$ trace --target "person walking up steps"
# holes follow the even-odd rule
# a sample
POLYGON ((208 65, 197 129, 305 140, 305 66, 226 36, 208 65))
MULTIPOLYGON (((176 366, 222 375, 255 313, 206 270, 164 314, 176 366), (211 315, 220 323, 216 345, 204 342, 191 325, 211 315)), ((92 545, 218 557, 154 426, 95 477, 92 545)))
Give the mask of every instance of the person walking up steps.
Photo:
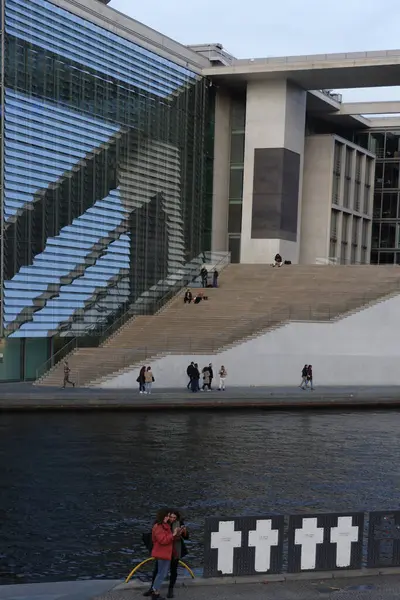
POLYGON ((225 391, 225 381, 227 376, 227 372, 224 366, 221 366, 221 368, 219 372, 220 381, 219 382, 219 391, 225 391))
POLYGON ((65 361, 64 366, 64 370, 63 389, 65 389, 67 383, 68 383, 74 387, 75 387, 75 382, 73 382, 70 380, 70 376, 71 370, 67 361, 65 361))

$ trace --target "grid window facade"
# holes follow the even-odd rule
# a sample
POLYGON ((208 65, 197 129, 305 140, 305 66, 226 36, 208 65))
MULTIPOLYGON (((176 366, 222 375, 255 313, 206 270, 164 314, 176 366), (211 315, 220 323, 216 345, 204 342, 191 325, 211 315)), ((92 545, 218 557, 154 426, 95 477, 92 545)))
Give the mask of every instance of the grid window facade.
POLYGON ((375 264, 400 264, 400 236, 399 232, 400 226, 400 209, 399 205, 400 183, 400 130, 393 130, 363 132, 356 135, 356 142, 376 154, 376 164, 374 176, 375 188, 373 202, 373 217, 371 262, 375 264))
POLYGON ((360 148, 343 139, 334 137, 332 184, 332 198, 329 245, 329 259, 342 264, 365 264, 369 262, 370 241, 368 237, 372 214, 372 207, 374 159, 360 148))
POLYGON ((3 215, 2 326, 7 337, 80 336, 100 332, 153 286, 173 275, 204 250, 210 227, 205 184, 205 127, 208 117, 208 83, 196 73, 44 0, 1 0, 5 3, 4 66, 2 77, 4 89, 2 157, 3 163, 2 200, 3 215))
POLYGON ((244 97, 239 96, 233 99, 231 106, 230 124, 231 128, 230 162, 229 199, 228 228, 229 250, 231 253, 231 261, 236 263, 240 262, 241 237, 242 221, 243 187, 244 167, 245 133, 246 101, 244 97))

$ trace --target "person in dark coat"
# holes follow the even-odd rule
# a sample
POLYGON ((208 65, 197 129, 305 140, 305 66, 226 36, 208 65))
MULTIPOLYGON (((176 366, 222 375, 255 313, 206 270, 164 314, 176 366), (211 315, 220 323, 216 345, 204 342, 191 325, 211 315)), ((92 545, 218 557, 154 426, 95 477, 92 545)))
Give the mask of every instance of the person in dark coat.
POLYGON ((194 372, 194 362, 191 362, 189 366, 187 368, 187 375, 189 379, 189 381, 187 385, 187 389, 190 389, 194 372))
POLYGON ((301 383, 299 387, 301 387, 301 389, 305 389, 306 388, 308 384, 307 380, 308 370, 308 366, 309 365, 305 364, 302 370, 301 375, 302 378, 301 383))
POLYGON ((200 272, 202 283, 202 287, 205 288, 207 287, 208 277, 208 272, 204 265, 200 272))
POLYGON ((193 298, 192 291, 191 293, 190 289, 187 289, 184 296, 184 302, 185 304, 188 303, 190 304, 192 302, 193 298))
POLYGON ((196 362, 193 368, 193 376, 191 382, 191 389, 193 393, 198 392, 200 388, 199 387, 200 374, 197 363, 196 362))
POLYGON ((209 388, 211 391, 212 387, 212 382, 214 377, 213 370, 211 362, 208 367, 209 373, 209 388))
POLYGON ((213 273, 213 287, 216 288, 218 287, 218 280, 219 274, 217 270, 215 269, 213 273))
POLYGON ((308 365, 307 376, 307 382, 310 383, 311 390, 314 390, 313 381, 313 374, 312 365, 308 365))
POLYGON ((138 376, 137 381, 139 384, 139 393, 141 394, 145 392, 145 377, 146 367, 144 366, 143 365, 138 376))

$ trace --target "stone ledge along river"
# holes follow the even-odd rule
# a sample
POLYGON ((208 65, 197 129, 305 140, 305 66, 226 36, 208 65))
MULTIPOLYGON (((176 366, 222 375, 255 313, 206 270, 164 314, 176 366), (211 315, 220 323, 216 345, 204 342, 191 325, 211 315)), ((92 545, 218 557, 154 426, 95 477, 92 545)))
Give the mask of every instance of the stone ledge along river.
POLYGON ((203 524, 206 516, 226 516, 394 509, 398 507, 400 476, 398 461, 400 454, 399 411, 252 412, 184 412, 143 413, 4 413, 0 415, 0 580, 1 584, 92 578, 118 578, 126 576, 135 562, 147 556, 140 535, 149 529, 157 509, 166 505, 182 508, 191 533, 189 565, 201 568, 203 524))

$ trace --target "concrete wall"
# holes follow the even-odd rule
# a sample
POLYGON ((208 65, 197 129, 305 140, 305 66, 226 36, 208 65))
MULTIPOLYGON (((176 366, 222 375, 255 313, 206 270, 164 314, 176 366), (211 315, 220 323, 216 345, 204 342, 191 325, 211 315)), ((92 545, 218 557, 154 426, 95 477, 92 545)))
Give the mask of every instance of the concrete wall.
POLYGON ((231 130, 230 125, 231 103, 230 94, 220 88, 216 93, 215 106, 214 156, 213 177, 213 195, 212 218, 212 251, 228 251, 228 223, 229 201, 229 180, 230 172, 229 168, 230 154, 230 146, 231 130))
MULTIPOLYGON (((252 239, 252 216, 254 161, 254 149, 279 148, 285 148, 299 154, 301 158, 300 173, 302 172, 302 160, 304 148, 304 139, 306 104, 306 92, 295 87, 284 80, 277 81, 252 81, 247 83, 246 129, 244 167, 243 206, 241 248, 241 263, 269 263, 278 251, 283 257, 297 264, 299 257, 299 243, 277 239, 252 239)), ((299 205, 299 223, 300 225, 301 190, 302 186, 300 180, 299 205)), ((300 235, 300 230, 298 226, 298 239, 300 235)))
MULTIPOLYGON (((314 367, 315 385, 400 385, 400 354, 399 333, 395 325, 400 318, 400 296, 396 296, 336 322, 328 323, 292 323, 214 356, 206 355, 168 356, 151 362, 156 381, 154 387, 181 387, 185 385, 187 364, 193 359, 202 367, 212 361, 216 370, 223 364, 228 371, 227 386, 299 385, 301 369, 306 362, 314 367)), ((102 386, 112 388, 122 387, 135 388, 138 371, 134 370, 116 377, 102 386)))
POLYGON ((325 258, 329 256, 330 229, 332 198, 333 158, 334 150, 334 137, 329 135, 308 136, 305 141, 301 228, 300 255, 300 264, 314 264, 316 258, 325 258))

